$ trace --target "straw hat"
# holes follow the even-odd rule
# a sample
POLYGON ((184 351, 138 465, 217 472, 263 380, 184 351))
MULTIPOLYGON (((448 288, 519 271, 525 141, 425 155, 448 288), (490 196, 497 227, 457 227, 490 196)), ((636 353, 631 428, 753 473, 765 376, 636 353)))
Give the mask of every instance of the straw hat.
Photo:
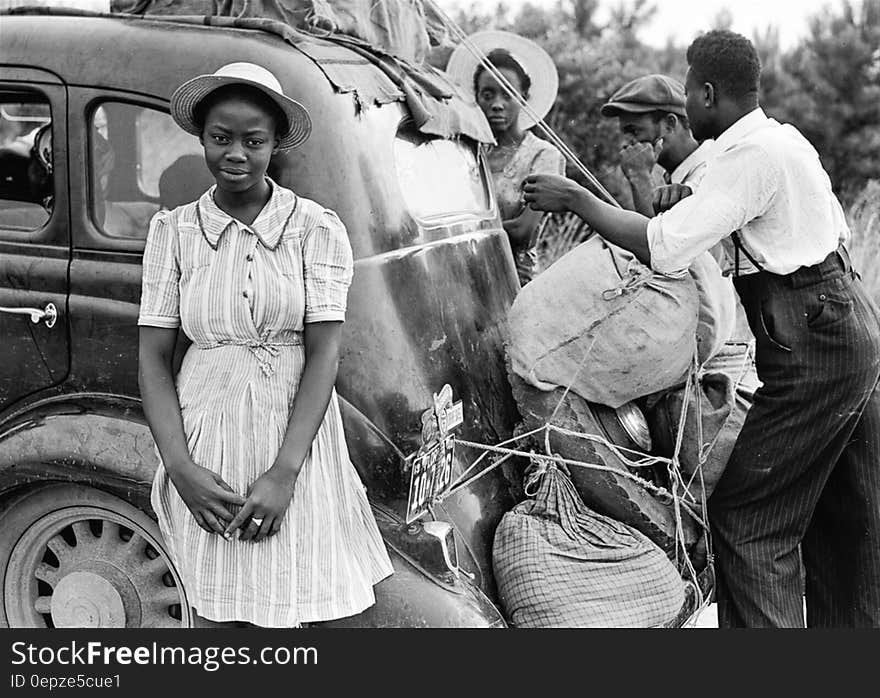
POLYGON ((235 62, 223 66, 212 74, 198 76, 186 82, 175 91, 171 98, 171 116, 182 129, 191 134, 201 136, 201 130, 194 121, 193 112, 195 108, 208 94, 221 87, 233 84, 244 84, 258 89, 275 102, 285 115, 288 123, 287 133, 279 134, 279 150, 285 150, 299 146, 307 140, 311 131, 311 121, 307 110, 302 104, 284 95, 280 82, 270 71, 256 64, 245 62, 235 62))
MULTIPOLYGON (((506 31, 486 30, 471 35, 468 39, 482 54, 486 55, 497 49, 504 49, 516 60, 530 78, 531 82, 527 103, 538 116, 543 119, 554 104, 558 89, 558 76, 554 62, 547 52, 534 42, 524 37, 506 31)), ((478 66, 478 60, 464 43, 458 45, 451 55, 445 71, 469 94, 473 94, 474 75, 478 66)), ((534 126, 536 121, 521 110, 519 117, 519 127, 525 129, 534 126)))

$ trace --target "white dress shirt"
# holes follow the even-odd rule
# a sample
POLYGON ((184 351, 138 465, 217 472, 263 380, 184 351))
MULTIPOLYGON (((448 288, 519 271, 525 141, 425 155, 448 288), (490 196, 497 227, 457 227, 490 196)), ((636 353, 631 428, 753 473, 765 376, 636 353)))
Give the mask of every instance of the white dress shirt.
MULTIPOLYGON (((724 239, 731 263, 734 257, 730 235, 737 230, 745 248, 769 272, 785 274, 820 262, 850 235, 841 205, 832 191, 830 179, 822 167, 816 150, 794 127, 768 118, 758 107, 729 127, 715 142, 714 153, 699 188, 693 194, 649 222, 647 231, 652 267, 663 274, 685 269, 697 255, 724 239)), ((744 255, 740 255, 740 273, 757 272, 744 255)))
MULTIPOLYGON (((698 337, 701 336, 700 328, 711 328, 702 335, 714 338, 714 345, 708 348, 704 347, 698 352, 706 362, 719 352, 726 342, 731 340, 736 327, 738 307, 736 294, 731 279, 722 276, 722 262, 725 258, 725 252, 719 244, 712 247, 709 251, 698 253, 689 266, 690 274, 696 283, 700 299, 698 337)), ((708 161, 714 153, 715 142, 711 139, 703 142, 674 169, 669 178, 671 183, 689 186, 694 193, 701 185, 707 170, 708 161)))
POLYGON ((673 184, 689 185, 694 192, 704 178, 709 160, 714 152, 715 140, 708 139, 702 143, 675 168, 669 177, 669 182, 673 184))

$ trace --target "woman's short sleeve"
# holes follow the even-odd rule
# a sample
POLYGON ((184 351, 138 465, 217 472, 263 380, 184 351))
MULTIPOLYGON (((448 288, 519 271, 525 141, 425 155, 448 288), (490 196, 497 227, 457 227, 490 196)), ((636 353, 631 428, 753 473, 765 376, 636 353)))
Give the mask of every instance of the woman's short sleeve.
POLYGON ((303 256, 305 295, 305 322, 344 321, 347 304, 347 295, 353 274, 353 257, 345 226, 334 212, 324 209, 311 229, 304 232, 303 241, 303 256))
POLYGON ((179 288, 180 274, 177 235, 174 226, 168 222, 168 212, 161 211, 152 218, 148 234, 143 258, 142 285, 141 301, 138 325, 173 329, 180 326, 179 301, 179 288))
POLYGON ((565 174, 565 159, 561 152, 554 146, 547 142, 538 152, 532 164, 531 171, 532 174, 565 174))

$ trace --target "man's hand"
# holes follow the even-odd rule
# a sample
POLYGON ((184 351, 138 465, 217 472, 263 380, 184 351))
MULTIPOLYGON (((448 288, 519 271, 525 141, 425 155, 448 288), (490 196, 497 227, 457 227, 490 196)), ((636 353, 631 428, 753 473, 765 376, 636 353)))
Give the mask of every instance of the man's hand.
POLYGON ((577 183, 561 175, 541 174, 527 176, 523 183, 523 198, 526 204, 533 210, 552 212, 564 212, 569 211, 571 207, 572 195, 581 188, 577 183))
POLYGON ((637 142, 623 147, 620 153, 620 167, 628 180, 650 177, 663 146, 663 139, 659 138, 655 144, 644 142, 637 142))
POLYGON ((655 213, 660 213, 668 210, 681 200, 693 194, 692 190, 689 186, 681 184, 672 184, 659 187, 655 189, 653 197, 653 206, 655 213))

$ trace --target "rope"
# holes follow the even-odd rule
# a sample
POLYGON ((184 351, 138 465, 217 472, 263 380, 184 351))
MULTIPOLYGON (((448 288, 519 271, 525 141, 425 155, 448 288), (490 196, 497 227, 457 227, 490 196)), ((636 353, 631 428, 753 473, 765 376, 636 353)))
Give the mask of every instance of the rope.
MULTIPOLYGON (((473 469, 473 465, 452 484, 449 489, 434 500, 439 503, 488 474, 512 456, 516 456, 613 473, 634 482, 664 501, 672 502, 675 497, 673 493, 625 470, 606 465, 564 458, 555 454, 545 445, 547 453, 538 455, 533 452, 510 448, 501 445, 495 446, 454 438, 454 444, 485 451, 481 459, 488 453, 497 453, 505 456, 473 476, 465 479, 465 475, 473 469)), ((645 467, 657 464, 672 464, 671 458, 645 455, 640 461, 634 461, 623 455, 622 451, 627 450, 612 443, 603 437, 592 434, 574 432, 549 424, 540 427, 503 443, 529 438, 537 433, 544 432, 546 443, 549 444, 549 432, 556 432, 596 442, 606 447, 627 464, 632 464, 636 467, 645 467)), ((687 502, 680 502, 680 506, 703 528, 708 528, 705 519, 687 502)), ((680 475, 676 475, 673 479, 682 485, 680 475)), ((685 496, 693 497, 682 488, 685 496)))
POLYGON ((552 144, 556 146, 584 177, 610 204, 619 208, 621 206, 580 160, 577 156, 532 108, 519 92, 504 76, 496 67, 489 62, 486 56, 469 38, 453 19, 439 6, 435 0, 426 0, 426 4, 432 8, 452 35, 460 41, 484 68, 519 105, 522 110, 534 121, 536 125, 552 144))
POLYGON ((702 528, 707 551, 707 568, 713 564, 713 559, 708 521, 706 496, 702 468, 704 461, 700 461, 697 468, 700 485, 700 501, 696 501, 691 490, 693 477, 686 484, 681 475, 679 460, 684 437, 687 415, 692 396, 696 399, 698 423, 698 443, 702 444, 703 435, 697 359, 695 351, 691 369, 688 374, 672 458, 646 454, 614 444, 604 437, 594 434, 577 432, 547 423, 542 426, 511 438, 495 446, 453 437, 454 443, 483 452, 446 492, 434 499, 434 506, 493 471, 514 456, 525 457, 536 463, 537 468, 529 473, 524 489, 527 495, 534 496, 533 487, 545 472, 549 463, 579 467, 611 473, 630 480, 662 500, 672 503, 675 523, 675 564, 679 569, 683 569, 694 591, 696 608, 684 623, 693 625, 711 601, 703 595, 698 575, 687 552, 682 516, 685 512, 702 528), (667 466, 671 491, 656 485, 626 470, 598 463, 590 463, 562 457, 551 450, 550 436, 553 432, 598 443, 607 448, 629 468, 642 468, 662 464, 667 466), (545 454, 538 454, 507 446, 543 433, 545 454), (469 474, 491 453, 500 454, 500 458, 474 475, 469 474))

